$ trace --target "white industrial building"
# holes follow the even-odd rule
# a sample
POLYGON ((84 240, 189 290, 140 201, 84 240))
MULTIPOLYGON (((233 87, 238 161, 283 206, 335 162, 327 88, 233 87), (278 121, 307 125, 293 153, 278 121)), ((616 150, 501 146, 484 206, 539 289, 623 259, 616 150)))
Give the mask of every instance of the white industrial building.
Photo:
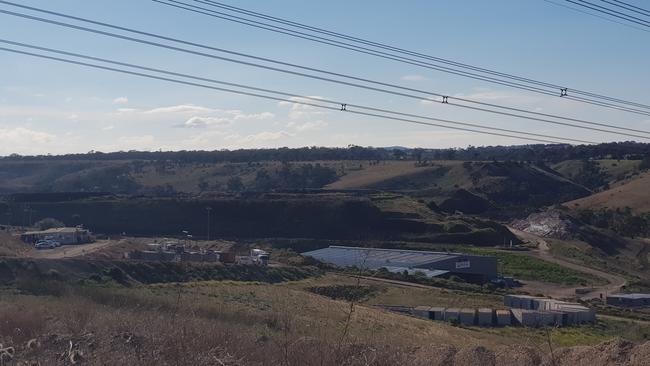
POLYGON ((48 239, 56 241, 64 245, 77 244, 84 244, 92 241, 91 233, 87 230, 79 227, 65 227, 61 228, 55 228, 39 231, 32 231, 26 232, 21 235, 21 240, 27 243, 35 243, 41 240, 46 240, 48 239))

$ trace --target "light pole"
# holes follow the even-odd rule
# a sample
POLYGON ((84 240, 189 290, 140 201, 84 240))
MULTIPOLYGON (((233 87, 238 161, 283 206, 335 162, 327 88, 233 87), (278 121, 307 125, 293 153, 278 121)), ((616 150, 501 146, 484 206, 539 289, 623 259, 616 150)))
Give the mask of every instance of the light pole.
POLYGON ((210 232, 211 214, 212 208, 210 207, 206 207, 208 221, 207 222, 207 239, 209 242, 210 238, 210 232))

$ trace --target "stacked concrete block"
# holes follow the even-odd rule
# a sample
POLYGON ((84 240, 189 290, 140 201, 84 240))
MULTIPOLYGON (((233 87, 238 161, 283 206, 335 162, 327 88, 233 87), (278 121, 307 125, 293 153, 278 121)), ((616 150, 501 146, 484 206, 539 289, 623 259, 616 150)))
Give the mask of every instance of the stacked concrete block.
POLYGON ((558 326, 564 326, 568 325, 568 315, 565 313, 561 311, 555 310, 546 310, 553 315, 553 322, 549 325, 558 326))
POLYGON ((608 305, 618 306, 633 307, 650 307, 650 294, 636 293, 629 294, 615 294, 607 296, 606 300, 608 305))
POLYGON ((460 314, 460 310, 456 308, 449 308, 445 310, 444 319, 446 321, 448 321, 459 320, 460 314))
POLYGON ((574 324, 586 323, 591 322, 595 322, 596 318, 594 310, 578 304, 566 303, 562 303, 558 305, 556 310, 564 312, 568 314, 573 314, 574 324))
MULTIPOLYGON (((538 310, 539 316, 539 325, 542 326, 556 326, 558 321, 557 317, 556 312, 552 311, 542 310, 538 310)), ((560 321, 561 323, 561 319, 560 317, 560 321)))
POLYGON ((493 310, 489 308, 480 308, 482 309, 478 309, 477 316, 477 324, 480 326, 489 326, 494 324, 494 318, 493 314, 494 314, 493 310))
POLYGON ((504 298, 504 305, 514 308, 532 310, 537 310, 541 303, 544 298, 535 297, 527 295, 506 295, 504 298))
POLYGON ((439 307, 431 307, 429 310, 431 319, 439 321, 444 321, 445 308, 439 307))
POLYGON ((509 310, 496 310, 495 314, 496 316, 496 324, 499 326, 508 326, 512 324, 512 318, 511 311, 509 310))
POLYGON ((414 308, 412 312, 413 315, 417 317, 428 319, 430 319, 429 307, 425 306, 419 306, 415 308, 414 308))
MULTIPOLYGON (((596 319, 594 311, 586 307, 579 304, 566 302, 553 299, 534 297, 526 295, 506 295, 504 298, 504 303, 514 309, 525 310, 535 310, 540 312, 537 316, 539 325, 569 325, 590 322, 594 322, 596 319)), ((532 324, 533 313, 527 313, 517 312, 515 318, 519 317, 524 318, 525 325, 532 324)))
POLYGON ((515 322, 523 326, 534 327, 540 326, 542 321, 540 312, 535 310, 525 309, 512 309, 511 311, 515 322))
POLYGON ((475 324, 476 314, 476 310, 474 309, 469 309, 465 308, 467 309, 461 309, 459 313, 459 318, 460 324, 465 325, 473 325, 475 324))
POLYGON ((532 298, 530 301, 530 309, 533 310, 544 310, 546 302, 550 299, 542 298, 532 298))

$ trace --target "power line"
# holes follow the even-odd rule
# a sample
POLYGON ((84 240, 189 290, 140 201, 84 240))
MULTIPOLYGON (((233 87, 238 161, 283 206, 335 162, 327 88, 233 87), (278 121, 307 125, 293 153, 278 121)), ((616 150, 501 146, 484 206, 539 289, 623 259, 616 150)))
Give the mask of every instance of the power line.
MULTIPOLYGON (((466 72, 416 60, 408 59, 398 55, 394 55, 374 50, 367 51, 357 48, 347 46, 335 43, 323 41, 311 37, 307 37, 307 39, 351 50, 418 66, 485 81, 529 91, 553 96, 557 96, 558 92, 550 92, 535 86, 526 86, 522 84, 509 81, 505 81, 486 76, 475 74, 470 75, 466 72)), ((565 95, 564 98, 576 101, 632 113, 646 115, 650 115, 650 111, 626 107, 622 107, 614 103, 622 103, 650 110, 650 106, 638 103, 629 102, 618 99, 572 89, 570 95, 565 95), (607 100, 605 102, 578 96, 572 94, 584 95, 607 100)), ((0 1, 0 3, 13 6, 76 20, 133 32, 159 38, 202 47, 194 43, 182 41, 168 37, 163 37, 145 32, 137 31, 128 28, 112 26, 108 24, 37 8, 5 1, 0 1)), ((277 32, 303 38, 305 37, 299 35, 288 33, 284 31, 277 32)), ((555 88, 563 89, 565 93, 568 89, 556 85, 555 88)), ((496 74, 508 75, 509 74, 499 73, 485 69, 480 69, 489 71, 496 74)), ((171 6, 180 7, 173 4, 165 4, 171 6)), ((194 11, 194 9, 181 8, 194 11)), ((248 22, 243 24, 251 25, 248 22)), ((226 52, 226 50, 221 50, 221 52, 226 52)), ((452 60, 447 62, 454 63, 452 60)), ((455 63, 460 65, 465 64, 455 63)), ((205 9, 209 11, 214 10, 205 9)))
MULTIPOLYGON (((159 43, 94 29, 24 14, 1 10, 0 12, 25 18, 108 36, 192 54, 274 71, 321 80, 354 87, 420 100, 430 101, 430 99, 411 94, 379 88, 293 71, 214 55, 159 43)), ((324 70, 306 67, 274 60, 213 47, 122 27, 71 16, 63 15, 70 18, 125 31, 203 48, 242 56, 265 61, 319 72, 327 74, 401 89, 411 91, 444 97, 444 95, 375 81, 338 73, 329 72, 324 70)), ((554 121, 548 119, 529 116, 454 103, 446 103, 452 106, 512 117, 532 120, 541 122, 611 133, 628 136, 645 138, 644 136, 577 125, 570 123, 554 121)), ((514 111, 518 111, 534 115, 544 116, 598 126, 606 127, 635 132, 650 134, 650 132, 646 131, 582 120, 529 111, 461 98, 453 97, 447 97, 449 99, 472 103, 514 111)))
POLYGON ((638 14, 646 16, 650 16, 650 11, 625 3, 621 1, 611 0, 613 1, 603 0, 599 0, 601 1, 617 7, 622 8, 626 10, 631 11, 638 14))
POLYGON ((615 2, 641 11, 650 15, 650 10, 647 10, 643 8, 621 1, 617 0, 612 0, 615 2))
POLYGON ((593 13, 577 8, 561 3, 551 0, 541 0, 548 3, 565 8, 588 15, 604 20, 621 25, 631 28, 639 30, 650 33, 650 29, 647 29, 635 26, 631 24, 620 21, 593 13))
MULTIPOLYGON (((192 0, 195 2, 238 13, 329 36, 403 54, 475 71, 490 75, 517 81, 516 83, 508 80, 499 79, 433 64, 371 49, 337 41, 302 32, 244 18, 175 0, 151 0, 162 4, 230 21, 250 26, 330 45, 355 51, 410 64, 421 63, 416 65, 475 79, 535 92, 548 91, 544 89, 535 88, 530 85, 521 84, 520 82, 553 89, 551 95, 557 96, 559 91, 566 88, 556 84, 544 82, 487 69, 407 50, 385 44, 351 36, 259 13, 210 0, 192 0), (538 90, 530 90, 531 87, 538 90)), ((605 100, 612 102, 650 109, 649 105, 633 102, 571 88, 571 93, 605 100)), ((581 97, 573 97, 574 100, 595 105, 611 108, 616 107, 610 103, 594 103, 593 99, 581 97)))
POLYGON ((603 10, 618 14, 627 18, 637 20, 641 22, 646 24, 650 24, 650 21, 625 13, 606 7, 587 1, 583 0, 578 0, 579 2, 587 4, 603 10))
POLYGON ((571 0, 564 0, 570 3, 596 11, 605 14, 640 25, 646 27, 650 27, 650 22, 646 21, 637 21, 638 18, 624 14, 614 10, 604 7, 582 0, 577 1, 571 0), (617 14, 623 14, 622 16, 617 14))
POLYGON ((617 14, 623 16, 627 18, 636 20, 646 24, 647 25, 650 23, 647 19, 639 18, 637 16, 626 13, 613 9, 607 7, 592 3, 592 2, 581 0, 577 0, 579 1, 586 4, 593 6, 597 8, 617 14))
MULTIPOLYGON (((265 90, 270 93, 274 93, 284 95, 292 95, 291 99, 285 99, 268 95, 208 85, 138 72, 83 62, 41 54, 8 48, 0 47, 1 51, 9 52, 26 55, 83 66, 153 79, 225 92, 277 101, 309 106, 336 111, 344 111, 348 113, 416 124, 457 130, 504 137, 527 140, 546 143, 556 144, 559 142, 525 136, 536 136, 526 132, 512 131, 524 135, 520 136, 507 134, 439 124, 367 112, 352 110, 346 108, 347 106, 356 106, 351 104, 342 104, 346 107, 342 108, 297 100, 294 98, 299 98, 307 100, 314 100, 315 98, 294 95, 289 93, 277 92, 266 89, 251 87, 240 85, 241 88, 250 88, 256 90, 265 90)), ((455 123, 467 125, 472 125, 469 124, 427 117, 417 117, 449 123, 455 123)), ((578 141, 593 144, 592 142, 549 136, 549 138, 553 138, 561 141, 578 141)), ((381 111, 383 110, 370 107, 357 106, 356 107, 371 110, 381 111)), ((321 102, 334 103, 338 104, 338 102, 316 99, 321 102)), ((400 112, 386 111, 392 114, 403 115, 400 112)), ((495 130, 493 127, 479 126, 481 128, 495 130)))
MULTIPOLYGON (((242 88, 251 90, 277 94, 289 97, 297 97, 296 94, 255 87, 197 76, 156 68, 149 67, 91 56, 39 46, 2 39, 0 39, 0 42, 16 46, 28 48, 80 58, 134 68, 146 71, 160 73, 173 76, 187 78, 195 80, 242 88)), ((327 102, 339 106, 354 107, 377 112, 388 113, 408 117, 412 117, 468 126, 473 127, 486 128, 483 125, 461 122, 419 115, 360 105, 343 102, 305 96, 299 96, 299 98, 316 102, 327 102)), ((522 133, 545 138, 559 138, 554 136, 533 133, 492 127, 490 129, 513 133, 522 133)), ((567 138, 560 138, 569 141, 584 143, 595 143, 590 141, 567 138)), ((611 132, 604 129, 602 132, 611 132)), ((632 137, 645 137, 635 135, 632 137)), ((650 136, 645 138, 650 139, 650 136)))

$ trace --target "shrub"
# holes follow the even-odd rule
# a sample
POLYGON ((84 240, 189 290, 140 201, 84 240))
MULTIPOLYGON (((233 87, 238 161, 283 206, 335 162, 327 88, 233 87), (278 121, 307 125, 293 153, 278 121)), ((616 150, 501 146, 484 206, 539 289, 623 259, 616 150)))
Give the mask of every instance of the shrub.
POLYGON ((48 229, 64 227, 64 223, 60 221, 53 218, 45 218, 35 223, 36 228, 37 227, 41 230, 48 230, 48 229))

